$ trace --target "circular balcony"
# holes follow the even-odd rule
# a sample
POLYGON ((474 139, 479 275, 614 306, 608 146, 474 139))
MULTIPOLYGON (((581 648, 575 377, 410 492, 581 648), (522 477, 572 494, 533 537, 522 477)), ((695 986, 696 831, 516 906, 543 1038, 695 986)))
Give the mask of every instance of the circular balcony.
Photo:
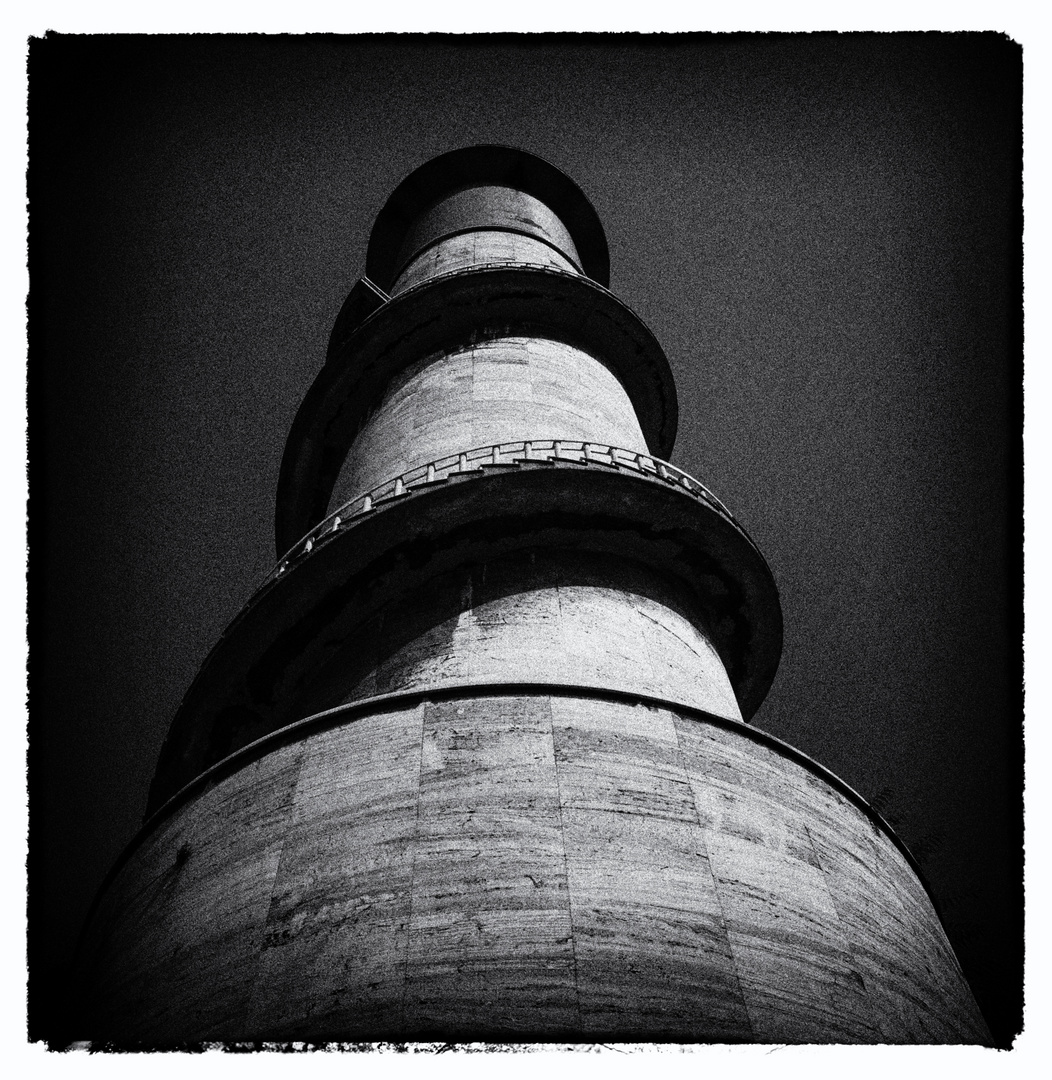
POLYGON ((288 437, 279 474, 275 523, 277 552, 285 551, 326 515, 332 491, 348 451, 362 423, 382 398, 394 374, 425 356, 472 341, 519 333, 565 342, 594 356, 618 378, 632 403, 649 450, 660 458, 672 454, 678 420, 677 394, 668 361, 656 339, 636 314, 606 289, 583 276, 544 265, 510 262, 486 264, 453 271, 420 283, 383 302, 361 323, 338 318, 326 361, 299 408, 288 437))
POLYGON ((612 556, 652 568, 705 613, 705 629, 725 668, 744 718, 749 720, 764 698, 777 670, 782 640, 781 610, 772 573, 753 541, 712 493, 685 472, 653 456, 603 444, 540 439, 472 448, 409 471, 353 499, 313 527, 290 548, 212 649, 177 713, 163 749, 150 802, 152 809, 201 772, 245 743, 298 720, 297 705, 326 659, 327 642, 342 638, 388 604, 453 568, 537 547, 612 556))
POLYGON ((360 515, 379 509, 389 502, 453 477, 494 467, 551 464, 601 465, 659 479, 679 486, 702 500, 739 530, 744 531, 727 509, 704 485, 680 469, 652 456, 599 443, 564 440, 531 440, 488 445, 450 455, 411 470, 380 485, 344 504, 315 526, 284 555, 262 584, 262 589, 360 515))

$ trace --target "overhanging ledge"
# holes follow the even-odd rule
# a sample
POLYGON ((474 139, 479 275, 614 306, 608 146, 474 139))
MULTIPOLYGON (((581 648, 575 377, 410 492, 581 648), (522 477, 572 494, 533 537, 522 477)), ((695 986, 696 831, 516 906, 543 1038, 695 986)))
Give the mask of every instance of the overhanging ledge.
POLYGON ((486 337, 521 333, 559 340, 588 352, 607 366, 625 387, 652 455, 666 460, 671 457, 678 420, 677 394, 669 363, 656 339, 635 313, 606 289, 579 275, 551 268, 515 263, 471 268, 426 281, 384 303, 345 340, 334 340, 328 357, 297 412, 286 445, 279 474, 275 522, 276 553, 281 555, 327 515, 330 497, 350 445, 370 410, 379 400, 393 374, 430 353, 486 337))
POLYGON ((295 720, 296 702, 318 668, 320 643, 348 632, 391 601, 451 568, 537 546, 617 555, 651 567, 680 583, 707 613, 710 632, 746 720, 756 712, 774 678, 782 649, 782 618, 775 582, 765 561, 744 530, 704 500, 662 480, 591 465, 546 462, 522 468, 504 466, 456 475, 388 501, 327 536, 311 553, 255 594, 209 654, 175 717, 163 749, 150 800, 151 808, 239 745, 237 731, 252 739, 295 720))

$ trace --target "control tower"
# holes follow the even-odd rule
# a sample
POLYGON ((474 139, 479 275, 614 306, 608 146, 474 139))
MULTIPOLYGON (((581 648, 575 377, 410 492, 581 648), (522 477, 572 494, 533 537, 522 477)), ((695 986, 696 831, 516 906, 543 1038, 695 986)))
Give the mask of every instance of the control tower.
POLYGON ((174 719, 160 758, 144 826, 102 886, 78 956, 92 1039, 160 1046, 207 1040, 656 1040, 700 1042, 985 1042, 990 1038, 910 855, 861 796, 801 753, 748 725, 775 677, 783 627, 773 575, 747 533, 701 482, 669 464, 677 426, 676 388, 661 347, 636 315, 608 290, 609 258, 601 221, 579 188, 553 165, 516 149, 479 145, 427 162, 399 185, 375 221, 365 271, 337 317, 326 359, 289 432, 276 495, 277 565, 210 653, 174 719))

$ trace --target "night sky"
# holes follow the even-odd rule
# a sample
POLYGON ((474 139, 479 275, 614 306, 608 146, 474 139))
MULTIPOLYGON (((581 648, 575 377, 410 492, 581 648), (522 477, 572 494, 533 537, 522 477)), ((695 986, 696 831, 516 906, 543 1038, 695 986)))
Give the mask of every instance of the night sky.
POLYGON ((679 388, 680 430, 673 461, 715 491, 768 558, 780 590, 786 634, 780 673, 753 723, 810 754, 872 801, 917 857, 995 1038, 1006 1045, 1021 1024, 1021 669, 1020 48, 998 35, 803 35, 571 38, 51 37, 30 46, 30 930, 31 1034, 59 1034, 62 975, 95 889, 141 821, 154 765, 169 722, 207 652, 273 565, 273 500, 286 433, 317 371, 340 303, 362 271, 371 222, 400 179, 429 158, 459 146, 498 141, 541 155, 569 173, 596 207, 610 241, 612 289, 645 319, 666 351, 679 388))

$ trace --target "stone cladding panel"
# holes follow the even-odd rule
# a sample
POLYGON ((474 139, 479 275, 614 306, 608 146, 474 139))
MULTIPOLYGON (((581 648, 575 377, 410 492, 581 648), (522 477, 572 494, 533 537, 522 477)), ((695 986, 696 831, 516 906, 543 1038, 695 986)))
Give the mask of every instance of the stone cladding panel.
POLYGON ((621 383, 598 359, 565 343, 539 338, 506 336, 423 358, 392 380, 381 403, 356 437, 335 485, 330 510, 415 467, 477 447, 529 439, 591 440, 637 452, 648 453, 636 414, 621 383))
POLYGON ((672 1038, 690 1041, 831 1042, 975 1042, 987 1035, 934 911, 901 852, 861 809, 819 775, 741 730, 662 707, 590 697, 582 694, 469 695, 385 709, 305 735, 239 770, 176 810, 145 837, 111 882, 89 928, 85 958, 109 941, 93 999, 99 1025, 154 1042, 200 1038, 374 1039, 396 1037, 672 1038))
POLYGON ((729 719, 742 719, 727 673, 704 631, 703 615, 685 605, 680 590, 647 568, 623 559, 541 549, 458 569, 431 580, 424 588, 392 603, 341 642, 331 641, 332 659, 311 681, 311 696, 300 703, 300 712, 309 714, 374 695, 412 689, 435 688, 453 683, 540 682, 609 688, 681 701, 729 719))
POLYGON ((442 239, 426 248, 405 267, 392 287, 391 295, 396 295, 415 285, 443 274, 494 263, 518 262, 547 266, 575 273, 579 272, 571 260, 544 241, 518 233, 493 229, 479 229, 442 239))

